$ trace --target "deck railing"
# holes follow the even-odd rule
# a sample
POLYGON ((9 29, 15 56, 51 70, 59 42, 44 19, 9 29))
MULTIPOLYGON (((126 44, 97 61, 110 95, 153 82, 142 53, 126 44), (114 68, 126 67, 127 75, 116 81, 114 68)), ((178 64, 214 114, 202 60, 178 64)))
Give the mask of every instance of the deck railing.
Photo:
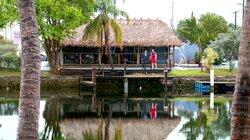
MULTIPOLYGON (((100 59, 101 60, 103 64, 104 59, 102 61, 98 53, 63 53, 63 64, 77 64, 81 65, 88 64, 99 64, 100 59)), ((114 65, 115 64, 124 64, 126 59, 126 63, 129 64, 141 64, 141 53, 139 57, 137 54, 138 53, 113 53, 112 56, 114 65)), ((168 63, 167 53, 157 53, 157 58, 158 56, 157 62, 160 64, 164 64, 168 63)), ((104 63, 108 64, 109 63, 107 55, 106 56, 106 62, 104 63)), ((149 53, 148 57, 150 55, 149 53)), ((150 63, 150 61, 147 62, 150 63)))

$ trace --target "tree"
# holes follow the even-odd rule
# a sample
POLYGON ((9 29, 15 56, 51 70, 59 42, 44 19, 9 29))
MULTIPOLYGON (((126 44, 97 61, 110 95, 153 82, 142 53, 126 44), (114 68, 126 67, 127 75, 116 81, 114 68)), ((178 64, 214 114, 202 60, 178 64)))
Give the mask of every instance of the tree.
MULTIPOLYGON (((49 64, 51 68, 51 72, 57 74, 59 67, 58 55, 59 53, 59 45, 61 40, 73 34, 73 30, 77 27, 88 21, 94 10, 94 0, 35 0, 38 27, 39 35, 40 35, 49 61, 49 64)), ((4 5, 0 5, 0 9, 6 9, 6 13, 12 11, 15 13, 16 0, 0 0, 1 3, 7 3, 4 5)), ((2 23, 3 27, 7 24, 19 20, 18 14, 12 14, 11 14, 10 18, 5 18, 1 19, 0 24, 2 23)), ((2 15, 0 12, 0 17, 2 15)))
POLYGON ((119 24, 115 19, 118 16, 122 16, 126 18, 128 22, 129 19, 128 14, 123 11, 119 10, 115 5, 113 0, 98 0, 96 1, 97 5, 97 12, 99 13, 86 27, 84 31, 84 35, 83 39, 87 39, 92 38, 95 36, 97 37, 98 41, 100 41, 102 45, 103 39, 104 39, 104 45, 102 53, 106 54, 108 52, 109 57, 109 61, 112 69, 114 68, 113 65, 113 61, 111 52, 110 47, 110 30, 111 28, 114 33, 115 41, 117 45, 121 46, 122 45, 123 37, 123 32, 119 24), (103 37, 104 34, 104 38, 103 37))
MULTIPOLYGON (((72 34, 74 29, 87 21, 90 15, 93 11, 89 11, 85 13, 86 15, 84 16, 79 6, 80 2, 87 2, 91 0, 81 0, 68 2, 67 0, 36 0, 36 11, 38 19, 39 31, 40 34, 44 42, 44 46, 48 59, 51 68, 51 72, 55 74, 57 74, 60 67, 59 68, 59 63, 60 63, 58 58, 60 41, 66 37, 72 34)), ((84 6, 80 7, 84 9, 84 6)), ((91 5, 92 3, 88 4, 91 5)))
POLYGON ((189 41, 190 43, 199 45, 198 46, 200 51, 200 55, 199 60, 203 54, 205 49, 207 48, 211 41, 215 39, 219 33, 223 33, 227 32, 228 28, 227 22, 226 22, 224 18, 213 13, 207 13, 203 15, 202 15, 199 20, 195 20, 197 19, 192 15, 190 19, 181 20, 178 25, 177 28, 177 33, 180 37, 189 41))
POLYGON ((201 31, 201 33, 198 39, 198 44, 201 50, 201 53, 203 53, 206 48, 207 48, 210 43, 210 41, 214 40, 218 35, 219 33, 223 33, 227 32, 229 27, 228 27, 227 23, 224 18, 213 13, 208 13, 203 15, 202 15, 199 20, 199 24, 201 31))
POLYGON ((239 52, 239 67, 236 78, 236 82, 234 94, 233 99, 232 111, 231 126, 231 139, 234 140, 246 140, 250 139, 250 132, 249 128, 250 122, 250 91, 250 72, 249 74, 250 68, 250 43, 249 45, 250 39, 250 33, 249 35, 250 27, 250 0, 247 0, 246 3, 244 16, 242 30, 241 34, 241 38, 239 52))
POLYGON ((17 139, 24 140, 38 140, 38 124, 39 114, 40 92, 40 78, 41 72, 40 63, 40 53, 38 45, 38 35, 36 18, 35 5, 33 0, 19 0, 18 5, 20 16, 20 27, 21 33, 22 47, 21 77, 19 105, 19 120, 17 134, 17 139))
POLYGON ((238 29, 230 28, 228 32, 229 33, 221 33, 216 37, 214 41, 211 41, 210 47, 211 45, 218 53, 220 57, 220 58, 224 59, 224 60, 229 62, 229 69, 232 70, 234 66, 233 61, 238 59, 238 53, 240 41, 240 29, 238 29))
POLYGON ((190 19, 186 19, 182 20, 178 23, 177 30, 177 32, 178 36, 185 40, 187 40, 192 44, 196 44, 198 43, 198 39, 201 32, 201 30, 198 23, 197 19, 193 16, 193 12, 190 19))
POLYGON ((17 20, 18 15, 16 3, 16 0, 0 0, 0 8, 1 6, 0 11, 0 29, 5 27, 7 25, 12 23, 17 20))

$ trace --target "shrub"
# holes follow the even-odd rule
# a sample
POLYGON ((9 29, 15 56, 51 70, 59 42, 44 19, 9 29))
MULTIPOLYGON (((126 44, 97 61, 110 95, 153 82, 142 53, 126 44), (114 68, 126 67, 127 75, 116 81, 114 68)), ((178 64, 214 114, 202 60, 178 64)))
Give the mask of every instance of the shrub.
POLYGON ((19 69, 21 64, 20 56, 19 58, 15 53, 11 52, 8 52, 4 54, 2 58, 1 65, 2 68, 11 69, 19 69))
POLYGON ((218 59, 218 55, 217 52, 215 52, 210 46, 207 50, 205 61, 205 64, 206 70, 210 70, 212 66, 216 59, 218 59))

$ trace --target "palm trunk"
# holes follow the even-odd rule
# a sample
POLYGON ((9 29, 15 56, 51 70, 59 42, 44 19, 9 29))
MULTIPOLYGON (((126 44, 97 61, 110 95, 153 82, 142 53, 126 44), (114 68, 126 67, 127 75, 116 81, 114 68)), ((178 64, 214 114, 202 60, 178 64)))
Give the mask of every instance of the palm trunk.
POLYGON ((109 60, 111 67, 111 69, 114 69, 113 62, 112 54, 110 46, 109 37, 110 33, 109 32, 109 27, 106 27, 104 35, 105 35, 105 47, 106 47, 108 52, 109 60))
POLYGON ((21 73, 21 77, 19 105, 19 119, 17 133, 17 139, 22 140, 38 140, 38 125, 39 113, 40 91, 40 77, 41 73, 40 68, 40 52, 38 46, 38 37, 36 17, 35 6, 34 0, 19 0, 18 3, 20 18, 20 25, 22 45, 22 54, 21 73))
POLYGON ((239 69, 237 73, 235 89, 232 108, 231 128, 231 139, 234 140, 249 140, 250 138, 250 128, 249 130, 250 124, 250 72, 249 74, 250 68, 250 33, 249 35, 250 27, 250 0, 247 0, 246 4, 242 30, 240 46, 239 51, 239 69))
POLYGON ((44 45, 44 46, 47 56, 49 62, 51 74, 52 73, 56 75, 59 74, 59 69, 60 67, 59 62, 59 57, 58 59, 59 53, 59 41, 52 39, 48 39, 50 38, 46 39, 45 38, 44 45))

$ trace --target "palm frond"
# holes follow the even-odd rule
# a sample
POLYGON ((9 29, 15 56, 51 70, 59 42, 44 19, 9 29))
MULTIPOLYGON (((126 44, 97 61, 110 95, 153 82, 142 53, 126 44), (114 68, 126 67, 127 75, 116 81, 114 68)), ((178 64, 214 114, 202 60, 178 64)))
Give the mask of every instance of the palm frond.
POLYGON ((114 33, 115 40, 116 44, 120 46, 121 48, 123 41, 123 31, 119 24, 120 23, 118 23, 113 19, 112 19, 110 24, 112 29, 114 33))
POLYGON ((86 40, 92 38, 96 35, 96 36, 100 35, 100 31, 102 30, 102 15, 100 15, 98 16, 89 23, 86 27, 84 31, 83 41, 84 40, 86 40))

